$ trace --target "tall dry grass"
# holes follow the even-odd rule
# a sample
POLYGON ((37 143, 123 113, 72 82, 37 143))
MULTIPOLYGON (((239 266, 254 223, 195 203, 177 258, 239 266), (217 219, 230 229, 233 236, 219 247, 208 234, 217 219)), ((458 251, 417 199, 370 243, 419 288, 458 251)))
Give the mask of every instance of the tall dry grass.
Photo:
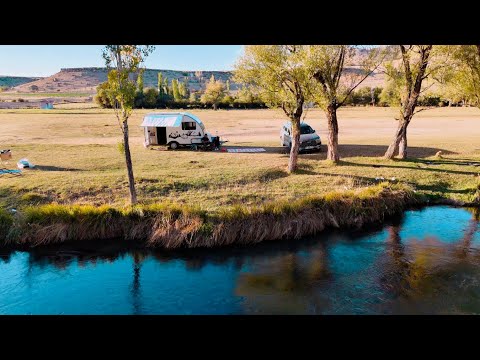
POLYGON ((290 202, 272 202, 256 207, 231 206, 215 214, 210 214, 197 208, 170 204, 161 204, 121 209, 116 209, 109 206, 65 205, 53 204, 27 208, 13 220, 0 212, 0 222, 8 225, 0 225, 0 233, 10 245, 36 246, 77 241, 100 240, 132 241, 147 247, 176 248, 214 247, 236 244, 250 244, 279 239, 297 239, 303 236, 314 234, 330 227, 343 228, 360 228, 367 224, 382 222, 387 217, 397 213, 412 205, 421 203, 422 199, 417 196, 412 189, 403 185, 384 183, 365 189, 329 193, 321 196, 313 196, 290 202))

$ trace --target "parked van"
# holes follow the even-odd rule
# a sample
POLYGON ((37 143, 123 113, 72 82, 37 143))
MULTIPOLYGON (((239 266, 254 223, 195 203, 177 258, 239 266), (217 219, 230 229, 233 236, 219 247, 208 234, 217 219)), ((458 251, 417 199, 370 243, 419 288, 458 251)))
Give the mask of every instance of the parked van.
MULTIPOLYGON (((312 127, 303 121, 300 125, 300 147, 299 151, 321 151, 321 141, 320 137, 312 127)), ((280 131, 280 145, 291 149, 292 135, 292 122, 286 122, 282 127, 280 131)))
POLYGON ((141 125, 144 129, 144 143, 145 147, 157 145, 167 145, 170 149, 174 150, 182 146, 189 146, 202 143, 202 138, 206 135, 211 142, 215 142, 215 137, 206 132, 205 126, 200 119, 191 113, 183 112, 167 112, 163 113, 150 113, 145 116, 141 125))

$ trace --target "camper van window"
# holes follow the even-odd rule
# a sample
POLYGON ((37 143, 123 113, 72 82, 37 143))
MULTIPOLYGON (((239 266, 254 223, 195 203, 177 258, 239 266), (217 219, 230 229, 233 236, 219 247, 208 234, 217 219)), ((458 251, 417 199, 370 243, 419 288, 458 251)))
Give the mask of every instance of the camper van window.
POLYGON ((196 130, 196 123, 194 122, 183 122, 182 125, 182 130, 196 130))

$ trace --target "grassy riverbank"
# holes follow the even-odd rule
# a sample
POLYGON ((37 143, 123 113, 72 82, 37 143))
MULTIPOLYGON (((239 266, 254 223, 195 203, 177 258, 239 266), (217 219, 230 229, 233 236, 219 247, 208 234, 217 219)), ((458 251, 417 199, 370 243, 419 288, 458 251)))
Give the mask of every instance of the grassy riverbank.
POLYGON ((317 233, 329 227, 344 228, 360 228, 368 224, 378 224, 387 217, 399 213, 409 206, 424 203, 425 199, 418 195, 409 187, 397 184, 382 183, 378 185, 357 191, 332 192, 321 196, 309 196, 293 202, 277 202, 249 208, 238 206, 225 209, 217 213, 209 213, 198 208, 168 204, 147 205, 120 209, 104 205, 100 207, 84 205, 47 205, 25 208, 21 214, 11 215, 4 212, 0 213, 0 238, 4 238, 4 245, 19 246, 36 246, 76 241, 99 240, 133 241, 148 247, 173 248, 185 247, 189 248, 222 246, 236 244, 251 244, 269 240, 294 239, 317 233))

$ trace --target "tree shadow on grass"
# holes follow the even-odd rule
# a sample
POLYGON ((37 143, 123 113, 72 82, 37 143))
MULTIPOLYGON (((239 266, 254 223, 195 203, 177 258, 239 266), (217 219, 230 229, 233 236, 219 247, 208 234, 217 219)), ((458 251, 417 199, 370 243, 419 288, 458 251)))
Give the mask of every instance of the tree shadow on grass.
MULTIPOLYGON (((377 145, 343 144, 339 144, 339 153, 341 158, 356 157, 383 157, 388 147, 387 145, 377 145)), ((457 154, 448 150, 438 148, 420 147, 408 147, 408 154, 413 158, 424 158, 434 156, 439 151, 446 155, 457 154)), ((322 160, 326 159, 327 146, 323 145, 321 153, 309 154, 311 158, 322 160)))
MULTIPOLYGON (((188 147, 182 148, 173 151, 172 152, 183 151, 202 152, 215 154, 216 153, 241 154, 282 154, 287 158, 289 154, 287 147, 277 146, 245 145, 229 145, 231 144, 222 146, 220 151, 206 151, 200 150, 194 151, 188 147), (229 153, 227 149, 243 149, 247 151, 236 153, 238 152, 229 153), (266 151, 256 152, 249 152, 248 149, 257 149, 262 147, 266 151)), ((387 145, 339 144, 339 153, 342 158, 349 157, 382 157, 385 153, 388 147, 387 145)), ((439 151, 446 155, 455 153, 448 150, 438 148, 418 147, 409 147, 408 150, 410 156, 416 158, 424 158, 433 156, 439 151)), ((308 151, 300 153, 300 157, 322 160, 326 159, 327 145, 322 145, 321 150, 319 151, 308 151)), ((161 146, 153 148, 157 150, 167 150, 166 147, 159 147, 161 146)))
POLYGON ((475 161, 467 159, 444 159, 440 158, 440 159, 427 160, 423 159, 408 158, 402 161, 406 162, 415 163, 420 163, 428 165, 449 165, 470 166, 479 166, 480 168, 480 161, 475 161))
MULTIPOLYGON (((379 168, 403 169, 412 170, 419 170, 437 173, 451 174, 462 175, 477 175, 479 172, 471 171, 460 171, 454 170, 440 169, 428 167, 417 167, 397 165, 373 164, 367 164, 345 161, 340 161, 339 165, 343 165, 352 166, 372 168, 372 167, 379 168)), ((402 163, 415 162, 414 160, 393 160, 397 163, 402 163)))
POLYGON ((82 171, 81 169, 73 168, 61 167, 53 166, 35 165, 35 167, 27 170, 31 170, 50 171, 82 171))

